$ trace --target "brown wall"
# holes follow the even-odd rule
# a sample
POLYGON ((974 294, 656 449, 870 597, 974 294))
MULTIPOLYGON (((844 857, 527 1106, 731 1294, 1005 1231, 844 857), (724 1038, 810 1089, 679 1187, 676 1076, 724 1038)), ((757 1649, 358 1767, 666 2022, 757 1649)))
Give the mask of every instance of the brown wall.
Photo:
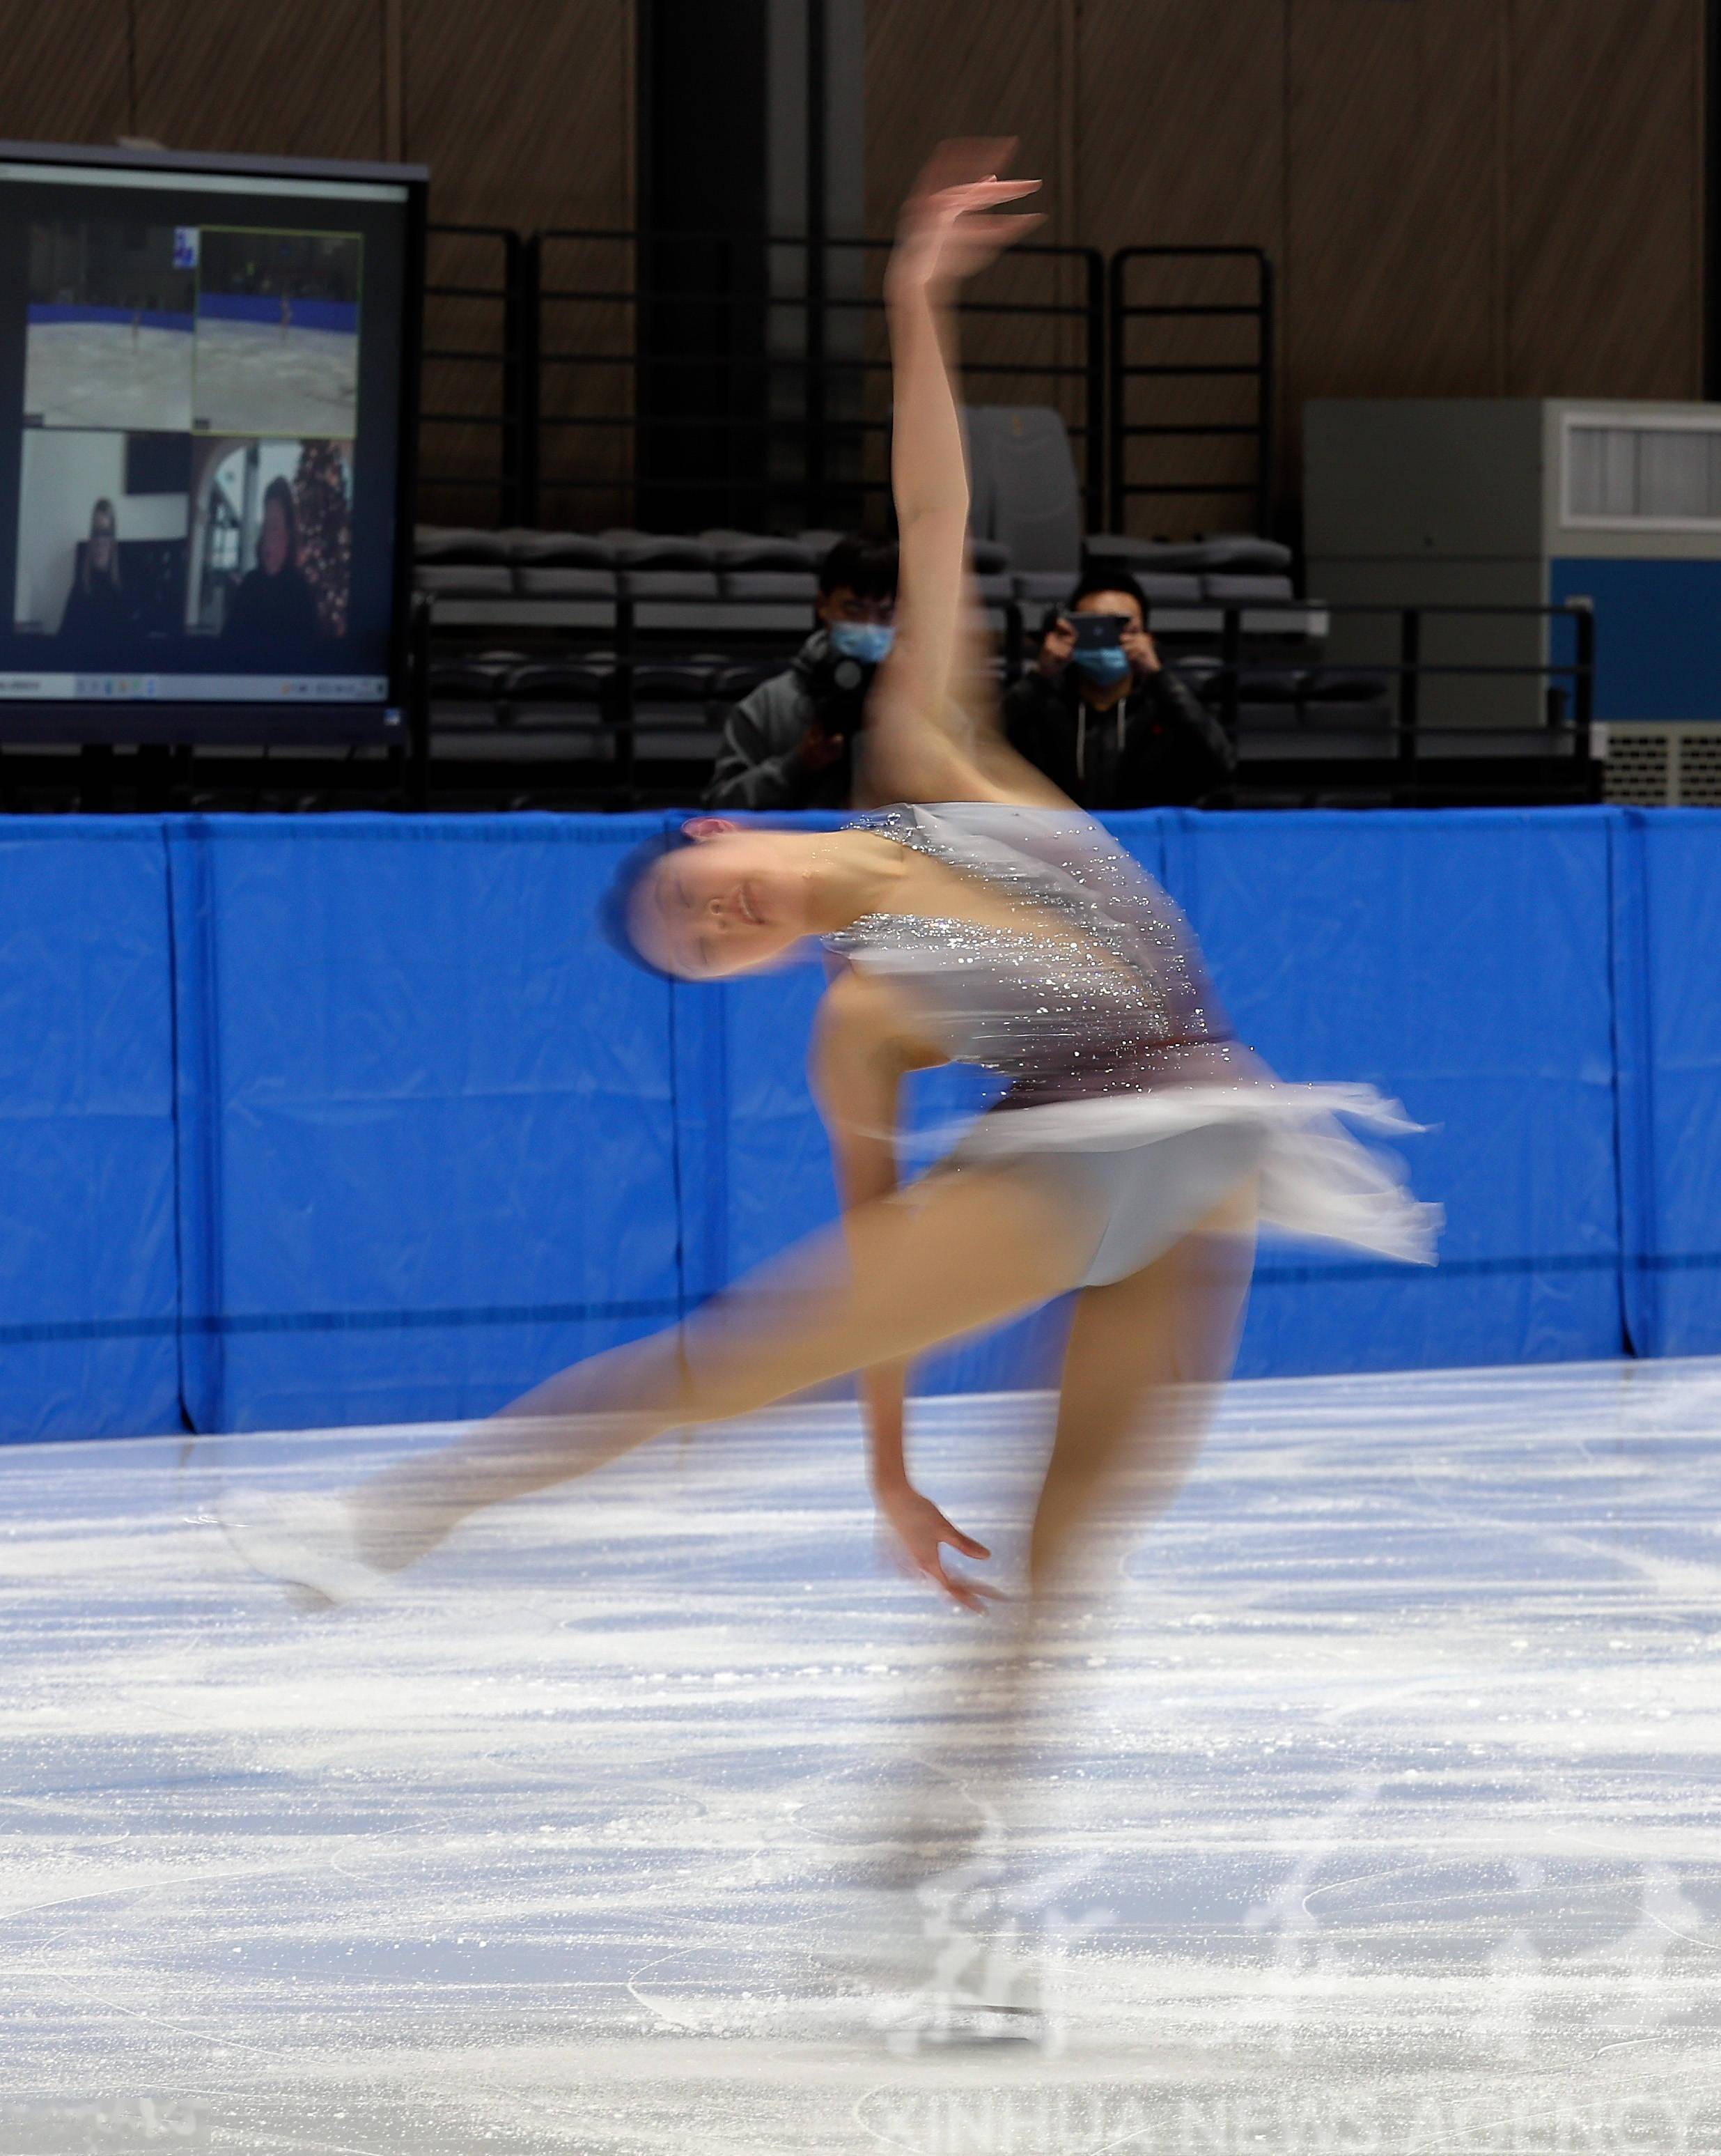
MULTIPOLYGON (((1698 395, 1701 374, 1702 0, 867 0, 868 223, 882 232, 923 154, 941 133, 1010 131, 1023 138, 1020 165, 1047 177, 1047 239, 1110 249, 1142 241, 1258 244, 1279 265, 1283 474, 1294 480, 1296 415, 1307 396, 1358 393, 1698 395)), ((433 217, 517 227, 626 224, 632 213, 634 0, 0 0, 0 134, 96 142, 133 132, 186 147, 423 160, 432 167, 433 217)), ((970 339, 989 357, 1032 366, 1073 357, 1075 333, 1003 321, 970 339)), ((431 345, 493 351, 499 311, 479 302, 440 301, 432 316, 431 345)), ((1138 508, 1140 528, 1174 530, 1241 521, 1237 505, 1217 495, 1138 508)), ((494 400, 495 368, 443 362, 429 371, 429 404, 494 400)), ((1223 383, 1163 394, 1180 415, 1222 422, 1243 416, 1247 393, 1223 383)), ((481 473, 494 436, 450 429, 430 435, 441 467, 481 473)), ((975 384, 981 397, 1058 398, 1078 417, 1078 385, 1028 375, 975 384)), ((547 409, 606 408, 602 384, 552 372, 547 409)), ((484 271, 481 251, 443 249, 432 273, 449 282, 484 271)), ((552 279, 617 265, 563 247, 552 279)), ((1192 275, 1160 288, 1169 298, 1222 295, 1192 275)), ((1211 352, 1188 329, 1154 356, 1211 352)), ((1157 450, 1164 475, 1189 451, 1157 450)))
MULTIPOLYGON (((100 143, 133 134, 177 148, 423 162, 431 167, 433 220, 537 228, 627 225, 632 218, 634 0, 0 0, 0 137, 100 143)), ((451 483, 426 489, 424 513, 443 520, 492 521, 498 510, 496 429, 427 427, 424 465, 451 483)), ((432 360, 426 365, 425 408, 500 413, 500 372, 494 362, 432 360)), ((499 353, 503 319, 498 304, 442 298, 428 307, 428 349, 499 353)), ((494 280, 500 257, 494 248, 433 240, 432 281, 463 285, 494 280)), ((545 408, 566 409, 577 395, 613 408, 621 370, 607 384, 552 380, 545 408)))
POLYGON ((173 148, 350 158, 404 158, 433 167, 433 217, 447 221, 507 223, 520 228, 626 222, 632 202, 633 0, 289 0, 273 7, 252 0, 0 0, 0 134, 9 138, 99 143, 126 134, 156 138, 173 148))
MULTIPOLYGON (((1294 481, 1297 415, 1305 398, 1335 394, 1565 394, 1685 398, 1701 394, 1702 0, 870 0, 868 19, 869 213, 880 228, 929 143, 942 131, 1016 132, 1023 139, 1020 167, 1047 177, 1053 236, 1110 249, 1141 242, 1242 242, 1267 248, 1279 268, 1283 476, 1294 481)), ((1227 521, 1216 496, 1136 513, 1140 528, 1176 530, 1227 521)), ((1213 390, 1196 417, 1241 417, 1237 399, 1213 390)))

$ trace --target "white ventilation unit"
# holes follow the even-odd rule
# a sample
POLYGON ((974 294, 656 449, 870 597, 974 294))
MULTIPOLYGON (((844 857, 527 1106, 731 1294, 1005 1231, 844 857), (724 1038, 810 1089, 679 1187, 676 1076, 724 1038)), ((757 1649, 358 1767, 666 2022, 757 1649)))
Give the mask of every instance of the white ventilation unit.
POLYGON ((1606 740, 1605 798, 1611 803, 1644 806, 1721 807, 1721 726, 1614 721, 1596 731, 1606 740))
POLYGON ((1676 413, 1568 412, 1561 414, 1564 440, 1562 523, 1570 528, 1623 531, 1721 531, 1721 412, 1676 413))

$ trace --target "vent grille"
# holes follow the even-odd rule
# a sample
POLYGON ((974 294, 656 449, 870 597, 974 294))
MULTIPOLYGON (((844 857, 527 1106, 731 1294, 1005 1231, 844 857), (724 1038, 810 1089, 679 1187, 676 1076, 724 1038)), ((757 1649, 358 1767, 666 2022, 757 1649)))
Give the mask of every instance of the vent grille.
POLYGON ((1568 522, 1625 526, 1721 526, 1721 427, 1713 422, 1606 423, 1573 420, 1567 424, 1565 444, 1565 518, 1568 522))
POLYGON ((1606 754, 1605 797, 1609 802, 1640 806, 1721 807, 1721 727, 1610 724, 1606 727, 1606 754))
POLYGON ((1679 743, 1678 800, 1683 806, 1721 806, 1721 734, 1687 734, 1679 743))

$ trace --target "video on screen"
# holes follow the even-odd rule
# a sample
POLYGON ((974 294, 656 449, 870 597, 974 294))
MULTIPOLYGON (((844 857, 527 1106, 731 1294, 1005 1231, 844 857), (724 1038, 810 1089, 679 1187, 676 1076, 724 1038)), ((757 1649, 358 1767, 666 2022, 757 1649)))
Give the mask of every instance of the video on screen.
POLYGON ((264 439, 240 438, 198 438, 191 444, 191 547, 185 605, 185 629, 194 636, 219 640, 238 668, 255 665, 289 668, 315 659, 319 647, 340 640, 347 634, 352 546, 351 444, 330 439, 264 439))
POLYGON ((55 663, 75 670, 146 665, 163 641, 182 635, 192 441, 185 434, 41 429, 23 435, 13 619, 18 633, 54 639, 55 663))
POLYGON ((23 416, 28 427, 188 430, 192 419, 196 280, 194 236, 181 228, 107 220, 32 224, 28 235, 29 290, 23 416))
POLYGON ((198 250, 192 424, 209 434, 351 439, 356 430, 362 240, 355 234, 270 232, 204 226, 196 234, 198 250))

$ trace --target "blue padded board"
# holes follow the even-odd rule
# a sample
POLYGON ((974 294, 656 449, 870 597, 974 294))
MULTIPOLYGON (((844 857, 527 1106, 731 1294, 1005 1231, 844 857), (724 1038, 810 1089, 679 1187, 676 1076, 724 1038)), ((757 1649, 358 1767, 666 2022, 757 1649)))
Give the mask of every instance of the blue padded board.
POLYGON ((0 1439, 64 1439, 177 1430, 180 1426, 174 1200, 173 1024, 162 834, 155 821, 43 817, 0 820, 0 1270, 5 1301, 0 1316, 0 1439))
POLYGON ((245 1428, 473 1415, 492 1409, 561 1364, 669 1320, 683 1305, 667 986, 614 953, 593 932, 597 899, 620 856, 658 818, 377 817, 194 819, 172 826, 175 928, 182 978, 181 1106, 198 1141, 187 1147, 182 1185, 188 1404, 197 1428, 245 1428))
POLYGON ((1437 1269, 1408 1268, 1312 1246, 1264 1246, 1239 1367, 1252 1375, 1531 1361, 1616 1354, 1621 1346, 1611 992, 1607 961, 1611 811, 1542 810, 1208 815, 1171 811, 1166 841, 1167 884, 1191 916, 1237 1031, 1288 1080, 1370 1081, 1432 1129, 1399 1147, 1416 1192, 1447 1209, 1437 1269))
POLYGON ((1721 818, 1712 810, 1625 811, 1617 834, 1616 968, 1621 1094, 1626 1109, 1622 1149, 1626 1219, 1625 1289, 1631 1345, 1641 1354, 1721 1354, 1721 818))

